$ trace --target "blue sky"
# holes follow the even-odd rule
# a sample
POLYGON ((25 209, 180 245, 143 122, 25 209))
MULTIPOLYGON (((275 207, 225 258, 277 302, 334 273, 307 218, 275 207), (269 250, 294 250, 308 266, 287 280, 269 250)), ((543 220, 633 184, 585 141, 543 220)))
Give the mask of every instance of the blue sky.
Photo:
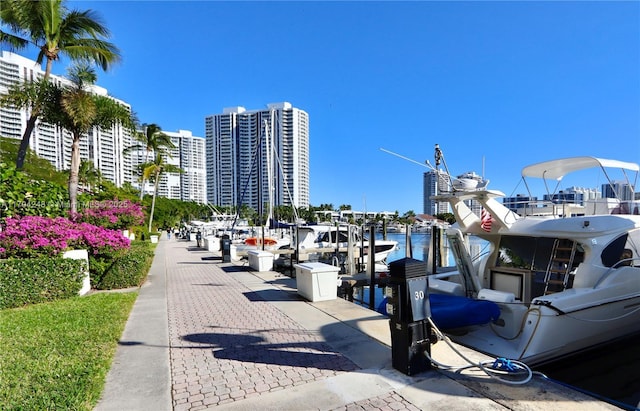
MULTIPOLYGON (((130 103, 142 122, 157 123, 166 131, 189 130, 204 137, 204 117, 235 105, 257 110, 269 103, 287 101, 310 114, 310 203, 350 204, 356 210, 422 212, 422 173, 428 169, 384 152, 380 147, 420 162, 433 159, 434 144, 439 144, 452 174, 474 171, 491 180, 489 187, 511 195, 525 192, 520 182, 520 170, 526 165, 555 158, 588 155, 640 163, 640 2, 427 2, 343 2, 91 1, 71 1, 70 7, 96 10, 112 32, 112 41, 121 49, 123 61, 108 73, 99 73, 98 83, 115 96, 130 103)), ((60 63, 53 72, 64 73, 60 63)))

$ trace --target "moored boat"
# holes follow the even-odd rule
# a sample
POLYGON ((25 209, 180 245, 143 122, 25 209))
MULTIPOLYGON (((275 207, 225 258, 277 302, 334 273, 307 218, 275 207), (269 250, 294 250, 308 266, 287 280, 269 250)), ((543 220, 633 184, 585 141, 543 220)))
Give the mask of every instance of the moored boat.
MULTIPOLYGON (((363 256, 368 255, 369 243, 369 239, 359 233, 355 226, 344 226, 336 227, 335 225, 317 224, 319 225, 307 225, 297 227, 298 239, 294 246, 298 248, 301 258, 319 260, 327 257, 330 261, 336 253, 346 255, 345 251, 350 247, 357 249, 363 248, 363 256)), ((374 262, 377 264, 382 264, 386 265, 386 260, 389 254, 397 248, 398 242, 394 240, 387 240, 375 239, 374 244, 374 262)), ((367 258, 363 261, 366 266, 367 258)))
MULTIPOLYGON (((551 361, 563 356, 640 332, 640 218, 637 200, 623 198, 595 199, 587 201, 582 205, 550 204, 551 212, 529 214, 521 216, 498 201, 503 193, 482 187, 465 188, 459 185, 454 190, 435 196, 436 200, 449 202, 458 223, 445 231, 457 265, 457 272, 430 275, 429 280, 430 292, 468 297, 495 302, 500 309, 499 319, 483 324, 449 330, 452 340, 493 356, 509 358, 535 365, 551 361), (473 235, 489 243, 489 252, 475 260, 470 254, 469 240, 473 235), (470 200, 479 203, 483 210, 481 215, 474 214, 468 206, 470 200)), ((635 173, 635 178, 625 184, 633 194, 640 168, 638 164, 592 157, 573 157, 535 164, 522 169, 522 179, 543 178, 559 181, 568 173, 594 167, 605 171, 612 168, 635 173)), ((617 183, 610 181, 604 186, 613 190, 617 183)))

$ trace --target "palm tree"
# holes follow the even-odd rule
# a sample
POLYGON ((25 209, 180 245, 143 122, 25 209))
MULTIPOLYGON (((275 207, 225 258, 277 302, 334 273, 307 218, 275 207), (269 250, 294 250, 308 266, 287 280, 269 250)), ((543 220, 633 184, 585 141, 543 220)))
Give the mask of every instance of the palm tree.
POLYGON ((92 161, 85 160, 81 160, 78 173, 78 180, 80 185, 84 186, 87 190, 91 191, 91 189, 99 184, 101 180, 101 174, 92 161))
MULTIPOLYGON (((0 20, 10 28, 13 34, 0 30, 0 44, 8 45, 11 49, 20 50, 32 45, 38 49, 37 64, 46 62, 43 80, 48 81, 51 71, 53 62, 59 59, 61 55, 65 55, 72 61, 82 61, 99 65, 105 71, 120 59, 119 50, 111 43, 103 39, 109 38, 109 31, 101 22, 96 13, 91 10, 81 11, 66 9, 63 0, 1 0, 0 5, 0 20)), ((30 114, 16 159, 16 167, 22 170, 30 138, 37 121, 41 114, 43 102, 36 99, 30 109, 30 114)))
MULTIPOLYGON (((171 157, 169 150, 175 148, 175 146, 172 142, 170 137, 163 132, 160 126, 154 123, 142 125, 144 131, 135 133, 134 137, 139 143, 128 147, 123 150, 123 154, 127 154, 136 151, 145 151, 145 158, 144 163, 146 164, 150 163, 149 157, 152 152, 164 155, 171 157)), ((142 201, 144 194, 144 186, 146 179, 143 172, 141 180, 140 198, 142 201)))
POLYGON ((154 179, 154 189, 148 227, 148 231, 151 232, 158 186, 161 175, 165 172, 170 172, 174 173, 183 171, 181 169, 173 165, 165 163, 165 156, 161 153, 156 153, 155 160, 151 163, 147 163, 143 165, 143 181, 145 180, 154 179))
POLYGON ((89 132, 93 127, 110 128, 119 123, 131 130, 135 129, 133 115, 127 108, 109 97, 92 94, 89 89, 95 82, 97 77, 94 70, 86 65, 75 65, 69 71, 69 78, 73 83, 69 86, 64 87, 52 86, 53 94, 42 107, 42 119, 48 123, 57 125, 71 132, 73 137, 72 144, 70 172, 68 185, 70 205, 72 214, 77 211, 77 196, 79 179, 80 157, 79 145, 81 137, 89 132))

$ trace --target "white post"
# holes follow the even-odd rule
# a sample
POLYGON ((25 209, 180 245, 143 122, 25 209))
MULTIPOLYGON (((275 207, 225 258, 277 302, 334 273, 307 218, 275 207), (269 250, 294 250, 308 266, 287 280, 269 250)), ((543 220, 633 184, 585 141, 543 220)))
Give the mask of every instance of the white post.
POLYGON ((63 253, 63 258, 67 258, 77 260, 85 260, 84 269, 84 273, 83 284, 81 290, 79 291, 79 295, 83 295, 89 292, 91 288, 90 281, 88 251, 83 249, 81 250, 70 250, 63 253))

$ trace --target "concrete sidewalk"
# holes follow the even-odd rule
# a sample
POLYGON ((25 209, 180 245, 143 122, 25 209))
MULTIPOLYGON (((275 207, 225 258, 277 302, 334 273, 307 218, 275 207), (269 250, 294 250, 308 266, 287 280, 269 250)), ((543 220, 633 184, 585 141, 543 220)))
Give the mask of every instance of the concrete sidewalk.
MULTIPOLYGON (((95 410, 142 411, 222 409, 239 410, 501 410, 614 410, 618 408, 535 378, 525 386, 504 385, 479 372, 457 373, 432 370, 410 378, 391 367, 389 320, 382 315, 341 299, 311 303, 296 294, 295 280, 274 272, 254 272, 241 263, 222 263, 220 257, 195 247, 195 243, 163 237, 158 245, 147 283, 142 287, 123 334, 101 399, 95 410)), ((440 362, 456 364, 462 363, 443 342, 432 346, 432 356, 440 362)), ((484 357, 460 347, 467 356, 475 361, 484 357)))

